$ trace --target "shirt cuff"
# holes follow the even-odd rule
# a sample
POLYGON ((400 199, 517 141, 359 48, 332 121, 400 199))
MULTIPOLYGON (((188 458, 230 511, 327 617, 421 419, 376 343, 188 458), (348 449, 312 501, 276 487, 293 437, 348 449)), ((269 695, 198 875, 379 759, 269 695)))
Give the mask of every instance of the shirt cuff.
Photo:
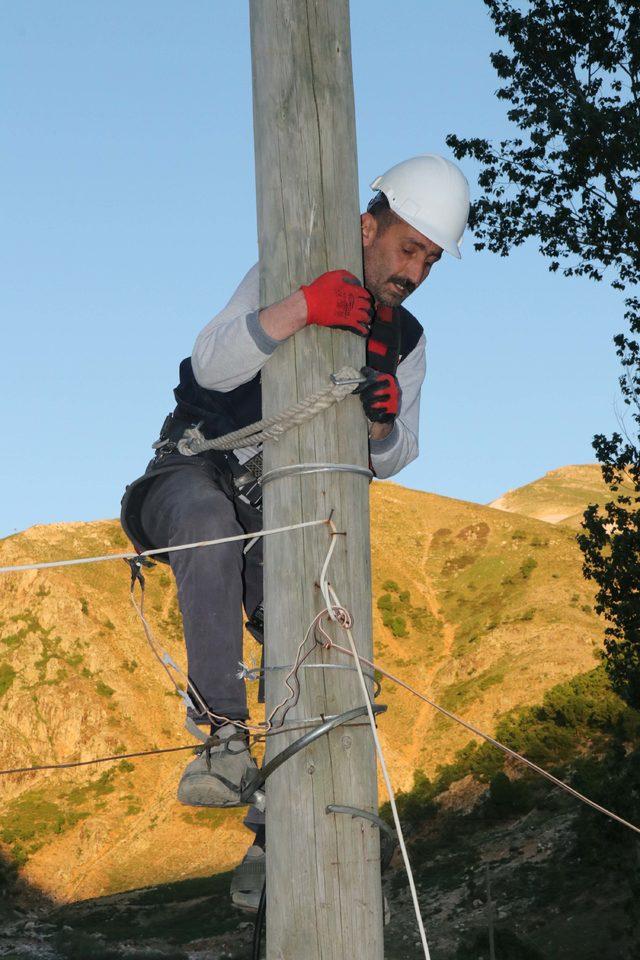
POLYGON ((370 456, 376 456, 390 452, 399 440, 399 433, 396 422, 394 422, 393 428, 385 438, 381 439, 369 439, 370 456))
POLYGON ((259 311, 255 310, 247 314, 246 321, 247 330, 258 348, 262 353, 268 355, 272 354, 279 345, 285 341, 279 340, 272 337, 263 329, 259 321, 259 311))

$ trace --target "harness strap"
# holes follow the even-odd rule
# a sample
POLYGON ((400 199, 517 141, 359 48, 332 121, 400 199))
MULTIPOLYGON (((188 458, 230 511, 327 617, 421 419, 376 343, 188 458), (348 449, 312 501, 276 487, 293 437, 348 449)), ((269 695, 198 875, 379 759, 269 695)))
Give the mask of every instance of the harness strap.
POLYGON ((401 323, 400 312, 390 307, 377 304, 374 319, 371 325, 371 332, 367 342, 367 365, 380 372, 395 375, 398 366, 400 353, 401 323))

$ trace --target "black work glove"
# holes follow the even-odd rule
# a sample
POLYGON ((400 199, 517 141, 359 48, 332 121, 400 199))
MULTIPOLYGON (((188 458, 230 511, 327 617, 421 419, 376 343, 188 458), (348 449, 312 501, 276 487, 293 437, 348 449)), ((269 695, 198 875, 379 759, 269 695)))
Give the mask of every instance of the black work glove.
POLYGON ((367 377, 367 382, 358 387, 355 392, 359 394, 367 419, 372 422, 383 423, 393 423, 398 414, 401 400, 401 389, 397 378, 392 374, 378 372, 369 367, 363 367, 361 373, 367 377))

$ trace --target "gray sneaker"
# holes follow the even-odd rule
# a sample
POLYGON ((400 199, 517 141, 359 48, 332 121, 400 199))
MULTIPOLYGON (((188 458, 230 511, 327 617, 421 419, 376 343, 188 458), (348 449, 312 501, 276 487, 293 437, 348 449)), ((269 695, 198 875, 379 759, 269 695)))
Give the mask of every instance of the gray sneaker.
POLYGON ((240 787, 258 771, 245 740, 229 740, 239 729, 232 724, 227 724, 216 731, 221 743, 210 748, 210 760, 208 764, 206 750, 187 765, 179 783, 177 797, 182 804, 193 806, 222 807, 235 807, 243 805, 240 799, 240 787))
POLYGON ((231 883, 230 892, 233 905, 245 911, 255 913, 258 909, 266 875, 266 863, 265 852, 259 847, 254 845, 249 848, 242 862, 234 870, 231 883))

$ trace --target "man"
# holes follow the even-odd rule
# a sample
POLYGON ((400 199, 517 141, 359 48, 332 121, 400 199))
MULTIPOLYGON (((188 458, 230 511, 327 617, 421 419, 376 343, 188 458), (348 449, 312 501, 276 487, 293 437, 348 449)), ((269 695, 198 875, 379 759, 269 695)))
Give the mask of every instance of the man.
MULTIPOLYGON (((176 411, 165 422, 155 457, 144 476, 126 489, 122 514, 123 527, 139 549, 233 536, 259 527, 258 450, 182 457, 176 445, 186 429, 198 423, 206 438, 219 436, 261 419, 260 369, 281 343, 308 324, 341 329, 367 339, 368 383, 359 393, 369 424, 371 466, 378 477, 391 477, 417 456, 420 391, 425 371, 425 339, 420 323, 400 305, 426 278, 445 251, 457 258, 470 207, 468 184, 458 167, 441 157, 426 154, 397 164, 371 184, 378 191, 361 218, 364 284, 342 269, 325 273, 280 302, 259 310, 258 267, 250 269, 227 305, 199 334, 191 357, 181 362, 176 411)), ((249 618, 249 628, 260 635, 262 590, 260 540, 249 551, 242 541, 167 555, 176 579, 186 641, 193 708, 188 712, 196 723, 209 725, 220 741, 208 758, 203 755, 190 762, 179 781, 178 798, 187 805, 238 806, 238 785, 255 767, 241 725, 248 717, 244 681, 237 677, 238 662, 242 659, 242 604, 249 618)))

